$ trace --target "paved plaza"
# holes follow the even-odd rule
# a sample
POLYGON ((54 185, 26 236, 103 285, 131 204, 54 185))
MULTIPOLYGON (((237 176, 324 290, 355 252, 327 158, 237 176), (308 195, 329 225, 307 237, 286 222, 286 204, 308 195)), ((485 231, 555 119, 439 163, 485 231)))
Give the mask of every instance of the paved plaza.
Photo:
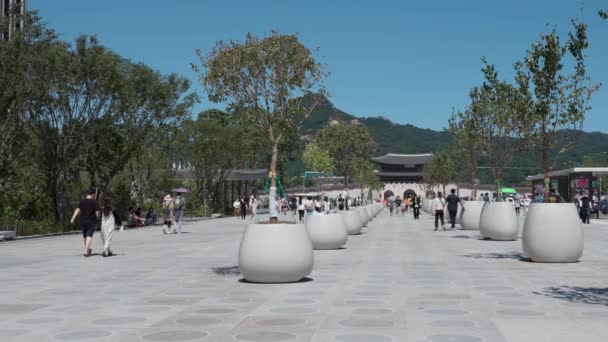
MULTIPOLYGON (((193 222, 184 227, 187 234, 162 236, 160 226, 115 233, 113 251, 119 255, 109 258, 81 256, 81 236, 71 235, 0 243, 0 341, 279 341, 350 342, 427 341, 441 342, 608 341, 608 225, 597 223, 585 226, 585 249, 581 262, 573 264, 539 264, 526 261, 521 252, 521 241, 503 242, 478 240, 478 231, 433 232, 431 217, 425 213, 419 222, 408 216, 390 217, 386 209, 359 236, 350 236, 345 250, 315 251, 315 267, 309 279, 300 283, 264 285, 243 282, 236 266, 238 249, 245 222, 231 218, 193 222)), ((100 240, 96 233, 93 252, 99 252, 100 240)))

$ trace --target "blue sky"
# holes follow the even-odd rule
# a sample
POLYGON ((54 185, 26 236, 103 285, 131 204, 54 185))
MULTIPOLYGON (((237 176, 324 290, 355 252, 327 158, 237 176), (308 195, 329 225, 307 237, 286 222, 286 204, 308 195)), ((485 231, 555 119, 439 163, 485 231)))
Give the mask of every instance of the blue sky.
MULTIPOLYGON (((165 73, 178 73, 191 79, 195 89, 204 98, 198 80, 189 65, 196 60, 194 49, 208 50, 219 40, 241 40, 247 32, 262 35, 274 30, 286 33, 298 33, 303 43, 310 47, 320 47, 318 56, 325 63, 330 74, 326 82, 333 103, 339 108, 357 116, 384 116, 398 123, 409 123, 423 128, 441 129, 445 127, 452 108, 463 108, 468 102, 468 90, 481 81, 481 57, 486 56, 507 79, 512 76, 512 63, 522 57, 532 42, 552 24, 565 36, 570 26, 570 19, 583 16, 589 27, 591 46, 588 52, 588 70, 593 81, 605 84, 595 95, 585 123, 585 130, 608 132, 608 21, 601 21, 597 15, 598 7, 608 8, 608 0, 587 0, 582 14, 580 0, 524 0, 494 1, 486 0, 404 1, 310 0, 306 1, 252 0, 209 1, 203 0, 88 0, 29 0, 29 8, 38 9, 46 22, 68 41, 80 34, 96 34, 104 44, 124 56, 146 64, 165 73)), ((195 110, 223 106, 210 103, 205 99, 195 110)))

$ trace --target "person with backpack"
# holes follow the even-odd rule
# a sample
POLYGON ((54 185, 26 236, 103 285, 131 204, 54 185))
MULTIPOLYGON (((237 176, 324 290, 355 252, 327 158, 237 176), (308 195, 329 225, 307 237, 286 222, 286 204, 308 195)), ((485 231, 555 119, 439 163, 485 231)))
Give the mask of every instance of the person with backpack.
POLYGON ((589 222, 590 210, 590 200, 589 196, 585 193, 585 194, 581 193, 578 201, 579 203, 579 215, 581 219, 584 224, 588 224, 589 222))
POLYGON ((181 193, 177 192, 176 195, 173 200, 174 208, 174 212, 175 224, 177 228, 177 233, 180 234, 182 233, 182 229, 183 211, 185 207, 186 203, 185 199, 183 198, 181 193))
POLYGON ((443 198, 443 196, 441 192, 437 192, 437 197, 432 200, 431 205, 431 211, 435 213, 435 227, 434 231, 438 231, 438 224, 439 218, 441 221, 441 225, 443 229, 443 231, 447 231, 446 230, 444 222, 444 211, 446 204, 443 198))
POLYGON ((459 197, 456 195, 456 191, 455 189, 451 189, 450 191, 450 195, 447 196, 445 200, 447 203, 447 207, 450 219, 451 227, 451 229, 455 229, 457 210, 458 212, 458 205, 463 206, 461 201, 459 197))
POLYGON ((173 198, 168 194, 164 197, 163 202, 163 222, 164 220, 163 232, 164 234, 168 234, 173 233, 172 227, 172 223, 174 215, 174 211, 173 198))

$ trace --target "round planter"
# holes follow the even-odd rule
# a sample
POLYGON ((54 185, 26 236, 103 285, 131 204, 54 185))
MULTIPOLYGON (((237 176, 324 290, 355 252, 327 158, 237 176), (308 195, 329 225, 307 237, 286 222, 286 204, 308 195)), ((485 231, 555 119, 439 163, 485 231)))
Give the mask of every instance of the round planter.
POLYGON ((427 213, 430 213, 430 208, 432 200, 433 199, 425 199, 423 203, 423 211, 427 213))
POLYGON ((487 203, 483 201, 463 201, 464 209, 465 209, 463 214, 461 218, 461 225, 462 229, 469 230, 479 230, 480 226, 480 218, 484 205, 487 203))
POLYGON ((372 208, 369 206, 365 206, 364 209, 367 213, 367 215, 370 221, 375 217, 375 215, 372 208))
POLYGON ((314 258, 311 240, 304 224, 249 224, 243 236, 240 247, 238 262, 240 270, 246 281, 262 283, 278 283, 295 282, 310 274, 314 263, 314 258))
POLYGON ((341 216, 337 214, 331 214, 327 215, 313 215, 309 216, 306 225, 312 244, 313 248, 322 250, 329 249, 337 249, 345 245, 347 240, 347 232, 341 216))
POLYGON ((355 208, 357 209, 351 210, 353 211, 358 215, 360 224, 363 227, 367 226, 367 221, 368 223, 366 212, 360 208, 355 208))
POLYGON ((338 213, 342 218, 344 224, 348 235, 356 235, 361 234, 362 226, 359 215, 353 210, 347 211, 343 210, 338 212, 338 213))
POLYGON ((522 236, 522 242, 524 253, 528 255, 532 261, 538 262, 557 263, 565 263, 578 261, 582 255, 584 244, 583 240, 584 236, 581 222, 574 203, 533 203, 530 207, 526 216, 522 236))
POLYGON ((499 240, 503 241, 516 240, 519 232, 519 225, 517 216, 513 205, 508 202, 493 202, 487 204, 483 209, 480 219, 480 233, 482 237, 494 240, 499 240))

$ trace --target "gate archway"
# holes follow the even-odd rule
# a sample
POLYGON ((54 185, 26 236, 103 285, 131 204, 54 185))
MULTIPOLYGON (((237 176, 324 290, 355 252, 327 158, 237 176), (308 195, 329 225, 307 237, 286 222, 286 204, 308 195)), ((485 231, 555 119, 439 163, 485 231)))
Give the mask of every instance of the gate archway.
POLYGON ((417 195, 415 191, 411 189, 408 189, 404 191, 403 196, 404 199, 410 197, 415 197, 417 195))
POLYGON ((390 196, 394 196, 394 193, 390 190, 386 190, 384 193, 384 199, 386 199, 390 197, 390 196))

